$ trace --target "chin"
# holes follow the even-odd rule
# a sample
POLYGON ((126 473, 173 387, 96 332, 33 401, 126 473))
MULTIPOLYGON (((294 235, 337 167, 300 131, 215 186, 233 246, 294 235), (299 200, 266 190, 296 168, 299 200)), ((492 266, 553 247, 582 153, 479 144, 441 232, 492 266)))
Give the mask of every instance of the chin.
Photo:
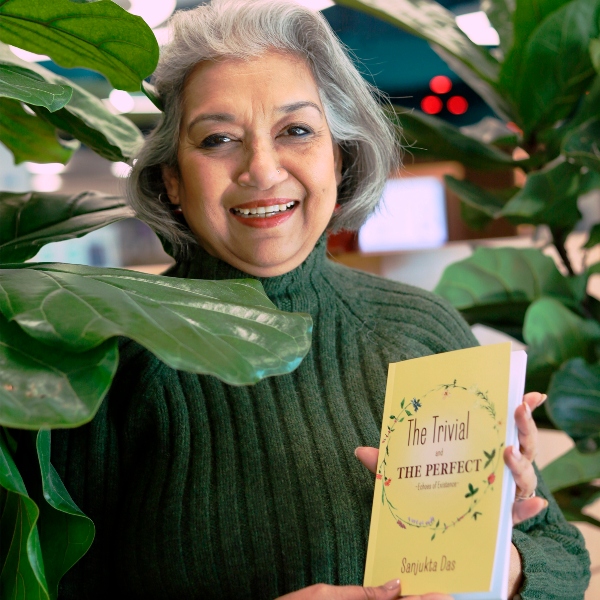
POLYGON ((244 271, 252 275, 260 277, 271 277, 284 274, 294 269, 302 263, 310 252, 303 253, 300 248, 297 252, 290 253, 289 246, 285 252, 277 252, 276 249, 266 249, 258 250, 252 254, 246 253, 242 256, 235 257, 240 261, 239 268, 244 271))

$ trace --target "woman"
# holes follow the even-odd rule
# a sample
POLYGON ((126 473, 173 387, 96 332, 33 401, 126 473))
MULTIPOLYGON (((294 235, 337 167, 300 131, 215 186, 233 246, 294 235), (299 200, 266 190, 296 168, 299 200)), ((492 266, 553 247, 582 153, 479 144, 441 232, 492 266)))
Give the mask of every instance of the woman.
MULTIPOLYGON (((466 324, 445 302, 429 293, 337 266, 325 259, 325 229, 358 227, 376 206, 386 177, 398 160, 393 131, 366 85, 320 15, 284 1, 217 1, 173 18, 174 37, 154 76, 166 112, 139 155, 129 183, 129 197, 138 214, 166 239, 177 261, 169 276, 216 279, 254 276, 260 278, 268 295, 280 309, 310 313, 314 321, 313 348, 295 373, 268 379, 252 387, 231 387, 213 378, 174 371, 132 341, 121 345, 121 366, 107 400, 90 426, 53 436, 53 460, 76 502, 97 524, 97 538, 88 555, 68 574, 61 589, 61 598, 103 598, 116 590, 128 598, 291 598, 395 598, 402 591, 397 580, 376 589, 361 589, 374 479, 353 455, 372 467, 381 419, 388 363, 476 344, 466 324)), ((579 532, 567 524, 542 483, 537 490, 533 460, 537 437, 530 411, 544 399, 532 393, 517 412, 522 453, 508 449, 504 459, 514 473, 522 501, 514 504, 515 528, 510 587, 526 598, 581 598, 589 577, 588 559, 579 532)))

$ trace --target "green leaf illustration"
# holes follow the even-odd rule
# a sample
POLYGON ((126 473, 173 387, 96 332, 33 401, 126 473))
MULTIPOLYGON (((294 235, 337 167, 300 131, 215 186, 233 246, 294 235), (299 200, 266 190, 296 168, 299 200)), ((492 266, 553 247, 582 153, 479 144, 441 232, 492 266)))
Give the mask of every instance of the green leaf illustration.
POLYGON ((494 458, 495 458, 496 452, 495 448, 491 453, 486 453, 488 452, 484 451, 484 455, 485 455, 487 460, 484 466, 484 469, 487 468, 494 458))
POLYGON ((473 496, 478 492, 479 488, 474 488, 472 484, 470 482, 468 485, 469 491, 466 495, 465 493, 465 498, 468 498, 473 496))

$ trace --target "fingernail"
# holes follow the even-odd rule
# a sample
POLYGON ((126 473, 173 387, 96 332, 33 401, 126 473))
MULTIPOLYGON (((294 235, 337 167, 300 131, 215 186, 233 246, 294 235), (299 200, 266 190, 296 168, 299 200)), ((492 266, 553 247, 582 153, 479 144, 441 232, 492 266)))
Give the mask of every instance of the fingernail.
POLYGON ((357 447, 354 451, 354 453, 355 457, 357 457, 358 459, 357 452, 358 448, 357 447))
POLYGON ((546 395, 548 394, 542 394, 542 396, 537 406, 539 406, 544 403, 548 396, 546 395))
POLYGON ((526 416, 528 419, 531 418, 532 414, 531 408, 527 402, 523 402, 525 409, 526 416))
POLYGON ((543 499, 544 503, 544 509, 548 507, 549 504, 547 500, 545 499, 543 499))
POLYGON ((522 457, 522 455, 519 449, 515 444, 512 448, 512 452, 513 456, 516 460, 520 460, 522 457))
POLYGON ((400 587, 400 579, 395 579, 388 582, 382 586, 384 589, 388 590, 392 590, 396 589, 400 587))

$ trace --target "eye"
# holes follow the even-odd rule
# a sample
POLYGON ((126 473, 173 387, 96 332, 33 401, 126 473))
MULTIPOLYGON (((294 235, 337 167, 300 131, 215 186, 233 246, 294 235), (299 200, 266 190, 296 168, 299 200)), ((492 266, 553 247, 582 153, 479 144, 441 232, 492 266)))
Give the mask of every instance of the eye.
POLYGON ((216 148, 232 141, 230 137, 220 134, 213 134, 204 139, 201 143, 199 147, 207 149, 216 148))
POLYGON ((292 125, 286 129, 283 133, 283 135, 293 137, 303 137, 314 132, 309 127, 302 125, 292 125))

